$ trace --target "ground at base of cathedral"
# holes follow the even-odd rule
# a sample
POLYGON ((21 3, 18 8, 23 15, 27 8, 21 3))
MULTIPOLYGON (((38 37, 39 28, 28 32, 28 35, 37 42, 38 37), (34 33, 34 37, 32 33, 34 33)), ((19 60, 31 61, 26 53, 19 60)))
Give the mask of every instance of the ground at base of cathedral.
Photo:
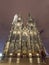
POLYGON ((30 59, 26 58, 20 58, 22 59, 17 58, 16 61, 14 57, 13 61, 11 61, 10 57, 8 62, 6 61, 0 61, 0 65, 16 65, 14 64, 19 65, 49 65, 49 58, 46 58, 46 62, 41 62, 39 58, 33 58, 35 59, 29 58, 30 59))

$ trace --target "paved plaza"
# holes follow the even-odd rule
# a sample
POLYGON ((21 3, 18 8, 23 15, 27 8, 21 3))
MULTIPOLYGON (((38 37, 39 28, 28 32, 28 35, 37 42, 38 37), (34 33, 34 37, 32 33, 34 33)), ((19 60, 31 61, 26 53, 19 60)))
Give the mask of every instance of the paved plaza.
POLYGON ((15 57, 12 61, 12 63, 10 58, 8 62, 4 61, 0 61, 0 65, 49 65, 49 58, 46 58, 46 63, 44 63, 40 61, 39 62, 39 58, 37 61, 37 58, 30 59, 26 58, 24 58, 18 59, 18 57, 15 61, 15 57))

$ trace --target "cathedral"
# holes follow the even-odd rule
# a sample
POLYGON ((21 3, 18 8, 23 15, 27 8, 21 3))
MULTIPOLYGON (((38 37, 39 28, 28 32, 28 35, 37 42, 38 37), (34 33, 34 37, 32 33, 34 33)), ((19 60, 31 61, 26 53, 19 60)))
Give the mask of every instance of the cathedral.
POLYGON ((42 40, 40 38, 40 34, 38 30, 36 25, 36 21, 31 17, 31 15, 28 16, 28 20, 24 21, 26 20, 23 20, 21 16, 16 14, 15 14, 12 24, 10 32, 8 39, 5 44, 3 52, 3 58, 7 58, 8 60, 8 57, 14 58, 13 57, 17 58, 21 58, 22 57, 23 59, 24 56, 28 58, 32 58, 37 56, 37 52, 39 55, 40 57, 40 54, 39 53, 41 49, 44 49, 42 44, 42 40))

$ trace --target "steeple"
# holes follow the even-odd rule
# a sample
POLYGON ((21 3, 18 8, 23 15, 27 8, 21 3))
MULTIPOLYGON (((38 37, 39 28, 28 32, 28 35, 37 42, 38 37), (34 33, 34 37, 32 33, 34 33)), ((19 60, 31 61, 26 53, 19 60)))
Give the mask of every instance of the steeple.
POLYGON ((28 15, 28 22, 31 23, 33 22, 33 20, 30 13, 28 15))

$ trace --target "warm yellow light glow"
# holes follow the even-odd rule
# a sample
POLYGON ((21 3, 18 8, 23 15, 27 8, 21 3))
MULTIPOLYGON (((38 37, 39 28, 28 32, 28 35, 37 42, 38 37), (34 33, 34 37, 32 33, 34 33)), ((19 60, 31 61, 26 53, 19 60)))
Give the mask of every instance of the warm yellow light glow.
POLYGON ((16 64, 17 63, 21 62, 20 61, 20 58, 17 58, 16 64))
POLYGON ((17 26, 20 26, 20 23, 17 23, 17 26))
POLYGON ((20 34, 20 31, 18 31, 18 34, 20 34))
POLYGON ((33 26, 32 22, 30 25, 33 26))
POLYGON ((16 31, 13 31, 13 34, 16 34, 16 31))
POLYGON ((11 56, 14 54, 10 53, 10 57, 11 56))
POLYGON ((29 56, 32 56, 32 53, 29 53, 29 56))
POLYGON ((32 63, 32 58, 29 58, 30 63, 32 63))
POLYGON ((21 17, 19 17, 18 20, 21 20, 21 17))
POLYGON ((33 34, 31 31, 30 34, 33 34))
POLYGON ((19 56, 20 56, 20 53, 16 54, 19 56))
POLYGON ((39 56, 38 52, 36 55, 39 56))

